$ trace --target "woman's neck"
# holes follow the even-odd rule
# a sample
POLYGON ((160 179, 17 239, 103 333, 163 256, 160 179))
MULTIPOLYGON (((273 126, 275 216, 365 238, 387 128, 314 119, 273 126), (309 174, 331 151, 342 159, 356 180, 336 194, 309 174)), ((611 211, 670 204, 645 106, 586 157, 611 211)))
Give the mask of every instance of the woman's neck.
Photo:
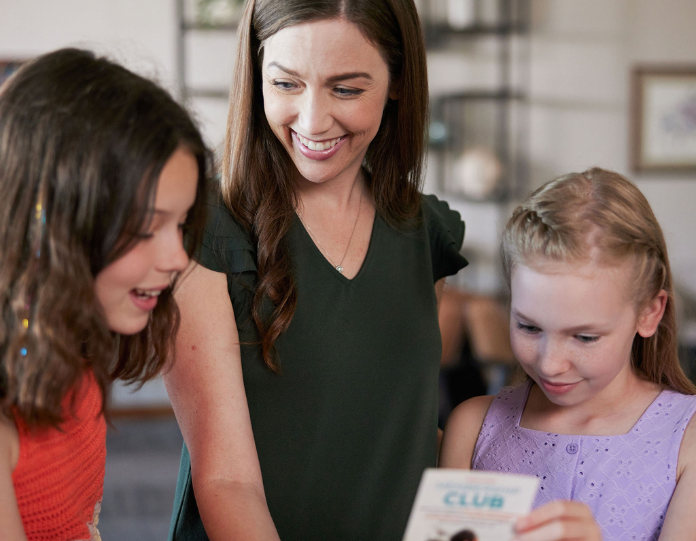
POLYGON ((367 195, 362 167, 356 172, 323 182, 311 182, 299 176, 296 183, 299 202, 299 210, 302 211, 308 208, 321 208, 330 213, 339 214, 353 208, 361 198, 367 195))

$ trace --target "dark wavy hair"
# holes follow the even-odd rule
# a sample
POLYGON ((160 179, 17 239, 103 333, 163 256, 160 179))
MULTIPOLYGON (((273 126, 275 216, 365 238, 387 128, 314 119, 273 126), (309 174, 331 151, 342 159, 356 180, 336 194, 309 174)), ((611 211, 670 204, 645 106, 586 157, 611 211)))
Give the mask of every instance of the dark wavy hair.
POLYGON ((61 401, 80 380, 86 368, 91 368, 102 391, 104 409, 110 382, 117 377, 129 382, 143 382, 157 374, 167 361, 179 322, 179 313, 170 288, 162 293, 145 330, 132 336, 119 336, 108 329, 105 316, 94 292, 95 275, 138 243, 138 234, 148 227, 160 172, 177 147, 186 147, 196 158, 199 174, 196 201, 188 214, 189 256, 201 237, 205 219, 205 184, 212 160, 198 130, 183 108, 158 85, 90 52, 76 49, 63 49, 42 56, 24 65, 0 89, 0 368, 0 407, 7 416, 21 418, 30 426, 57 425, 62 419, 61 401))
POLYGON ((295 311, 297 299, 285 237, 292 223, 297 199, 293 176, 295 168, 289 156, 272 131, 265 117, 262 92, 261 65, 264 41, 284 28, 311 21, 342 18, 357 25, 365 37, 380 50, 388 66, 391 87, 399 97, 387 101, 379 130, 368 148, 363 165, 367 171, 366 180, 378 212, 396 227, 418 216, 424 159, 424 145, 428 112, 427 70, 424 43, 419 19, 413 0, 247 0, 245 12, 238 29, 238 48, 230 104, 222 177, 222 197, 232 213, 251 233, 257 245, 258 284, 254 296, 252 315, 260 332, 263 360, 272 371, 279 372, 279 366, 275 358, 273 343, 288 327, 295 311), (262 303, 267 296, 276 307, 268 319, 262 315, 262 303))

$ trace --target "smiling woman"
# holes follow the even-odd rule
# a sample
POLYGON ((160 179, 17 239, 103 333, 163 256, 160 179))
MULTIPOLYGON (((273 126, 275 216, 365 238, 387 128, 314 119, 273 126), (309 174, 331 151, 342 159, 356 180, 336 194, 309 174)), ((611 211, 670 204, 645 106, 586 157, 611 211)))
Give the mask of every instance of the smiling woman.
POLYGON ((210 198, 211 217, 196 265, 178 292, 183 324, 177 340, 177 363, 165 379, 185 441, 170 539, 182 540, 210 539, 363 540, 400 541, 423 469, 436 463, 438 378, 441 343, 437 315, 437 293, 444 279, 467 264, 458 251, 463 241, 464 223, 446 204, 420 193, 428 99, 424 46, 413 0, 259 0, 249 2, 240 29, 221 190, 210 198))

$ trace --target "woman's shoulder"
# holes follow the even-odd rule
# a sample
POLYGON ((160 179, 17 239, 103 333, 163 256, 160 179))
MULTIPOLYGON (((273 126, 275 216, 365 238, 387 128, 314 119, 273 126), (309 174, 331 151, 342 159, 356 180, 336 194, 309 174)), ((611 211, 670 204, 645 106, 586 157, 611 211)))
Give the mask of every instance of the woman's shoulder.
POLYGON ((435 281, 447 276, 453 275, 468 264, 466 260, 460 253, 465 233, 465 225, 459 212, 450 208, 449 204, 433 195, 423 195, 421 203, 422 214, 429 234, 434 277, 435 281))
POLYGON ((234 215, 225 203, 218 187, 209 192, 207 202, 207 219, 201 245, 197 251, 195 257, 202 265, 214 271, 232 274, 251 271, 256 271, 256 248, 250 232, 234 215))
POLYGON ((450 207, 449 203, 432 194, 423 194, 421 204, 422 211, 428 226, 438 232, 446 231, 452 238, 452 241, 460 248, 464 238, 465 230, 465 226, 460 213, 450 207))
POLYGON ((221 193, 219 187, 214 187, 208 193, 206 202, 207 216, 204 241, 209 241, 213 238, 221 238, 236 239, 251 244, 251 235, 249 231, 234 215, 225 203, 221 193))

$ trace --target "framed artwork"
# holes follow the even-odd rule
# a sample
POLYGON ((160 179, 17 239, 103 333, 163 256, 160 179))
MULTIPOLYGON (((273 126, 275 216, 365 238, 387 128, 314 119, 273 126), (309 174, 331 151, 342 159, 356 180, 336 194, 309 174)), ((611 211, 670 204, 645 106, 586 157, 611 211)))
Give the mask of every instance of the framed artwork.
POLYGON ((688 66, 637 67, 632 74, 632 99, 633 103, 631 116, 632 166, 635 171, 696 171, 696 65, 688 66))
POLYGON ((2 85, 6 79, 10 77, 20 66, 22 63, 22 61, 16 60, 10 61, 6 61, 0 60, 0 85, 2 85))

